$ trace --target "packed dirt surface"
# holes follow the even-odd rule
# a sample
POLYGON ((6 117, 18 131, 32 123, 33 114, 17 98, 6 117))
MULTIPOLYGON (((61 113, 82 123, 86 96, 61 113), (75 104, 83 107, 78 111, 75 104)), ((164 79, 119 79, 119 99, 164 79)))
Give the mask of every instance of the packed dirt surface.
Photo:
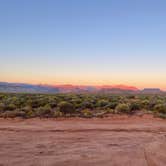
POLYGON ((144 115, 143 117, 133 116, 129 117, 127 116, 111 115, 110 117, 98 119, 97 118, 87 119, 76 118, 64 119, 30 119, 26 120, 20 119, 0 119, 0 166, 166 166, 166 120, 151 117, 150 115, 144 115))

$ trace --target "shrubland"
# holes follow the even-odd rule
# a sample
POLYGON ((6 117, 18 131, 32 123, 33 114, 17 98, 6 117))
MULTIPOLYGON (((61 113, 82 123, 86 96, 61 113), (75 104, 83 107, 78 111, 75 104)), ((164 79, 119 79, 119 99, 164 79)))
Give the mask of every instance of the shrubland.
POLYGON ((98 94, 69 94, 71 93, 65 94, 18 94, 0 93, 0 117, 7 118, 21 117, 24 118, 32 118, 36 117, 45 118, 70 117, 83 117, 87 118, 98 117, 104 117, 110 114, 129 114, 127 115, 135 114, 139 112, 148 113, 154 114, 154 115, 162 118, 166 118, 166 95, 143 95, 139 94, 135 95, 128 95, 98 94))

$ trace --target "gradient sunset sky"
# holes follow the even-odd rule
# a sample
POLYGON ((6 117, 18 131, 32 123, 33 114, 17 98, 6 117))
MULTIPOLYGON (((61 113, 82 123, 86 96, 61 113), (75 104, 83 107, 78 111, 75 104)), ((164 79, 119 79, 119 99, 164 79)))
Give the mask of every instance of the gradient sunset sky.
POLYGON ((0 0, 0 81, 17 82, 32 83, 37 84, 41 83, 46 84, 60 84, 99 85, 108 84, 112 85, 119 84, 131 85, 139 88, 148 87, 158 87, 166 90, 166 0, 0 0))

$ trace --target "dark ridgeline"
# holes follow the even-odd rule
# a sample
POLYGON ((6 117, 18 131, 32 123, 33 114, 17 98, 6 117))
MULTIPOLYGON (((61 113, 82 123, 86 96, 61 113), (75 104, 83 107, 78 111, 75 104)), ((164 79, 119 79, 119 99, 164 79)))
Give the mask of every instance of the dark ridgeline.
POLYGON ((38 85, 19 83, 14 83, 0 82, 0 92, 19 93, 50 93, 54 94, 59 93, 101 93, 120 94, 140 94, 138 93, 145 94, 158 94, 165 93, 159 89, 155 88, 146 88, 142 90, 137 89, 136 87, 124 86, 123 85, 117 86, 83 86, 65 85, 57 85, 53 86, 49 85, 38 85))

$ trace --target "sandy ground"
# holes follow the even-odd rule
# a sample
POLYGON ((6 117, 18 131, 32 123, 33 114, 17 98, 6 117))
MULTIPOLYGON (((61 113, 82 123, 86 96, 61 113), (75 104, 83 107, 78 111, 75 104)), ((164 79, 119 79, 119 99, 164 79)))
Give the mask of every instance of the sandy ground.
POLYGON ((8 120, 0 119, 0 166, 86 166, 160 166, 166 166, 166 120, 154 118, 148 115, 144 115, 143 117, 131 117, 114 115, 107 118, 99 119, 81 119, 77 118, 65 119, 33 119, 25 120, 17 119, 13 120, 9 119, 8 120))

